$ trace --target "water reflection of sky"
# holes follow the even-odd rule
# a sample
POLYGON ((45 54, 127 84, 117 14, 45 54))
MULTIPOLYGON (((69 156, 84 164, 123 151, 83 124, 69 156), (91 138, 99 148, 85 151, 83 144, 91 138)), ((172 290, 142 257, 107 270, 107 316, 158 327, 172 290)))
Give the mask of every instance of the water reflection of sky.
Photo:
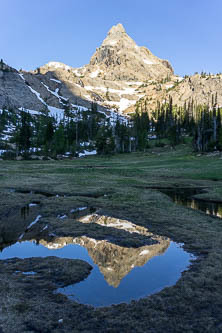
POLYGON ((181 248, 178 244, 171 242, 170 245, 164 253, 153 257, 141 267, 135 267, 122 279, 117 288, 111 286, 107 283, 99 269, 99 264, 95 264, 89 255, 87 249, 82 246, 75 244, 70 244, 58 249, 49 249, 41 244, 37 245, 33 242, 25 242, 17 243, 10 247, 4 249, 0 255, 0 259, 5 259, 15 257, 22 258, 37 257, 56 256, 61 258, 80 259, 84 260, 93 266, 93 269, 88 277, 83 282, 60 289, 57 291, 64 293, 73 299, 81 303, 88 304, 95 306, 106 306, 123 302, 128 302, 147 296, 160 290, 167 286, 171 286, 176 283, 180 276, 182 271, 186 270, 192 256, 181 248))

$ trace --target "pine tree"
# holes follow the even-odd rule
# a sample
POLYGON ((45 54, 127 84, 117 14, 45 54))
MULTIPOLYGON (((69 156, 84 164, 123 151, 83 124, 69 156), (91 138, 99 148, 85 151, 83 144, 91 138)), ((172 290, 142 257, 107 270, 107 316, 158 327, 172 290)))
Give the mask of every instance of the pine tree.
POLYGON ((59 127, 55 130, 53 138, 53 150, 56 155, 59 154, 63 154, 65 152, 66 148, 66 141, 65 137, 64 124, 61 122, 60 121, 59 127))
POLYGON ((27 112, 22 111, 21 114, 21 118, 20 127, 18 133, 18 138, 17 136, 19 151, 24 153, 25 157, 29 156, 28 155, 29 149, 31 146, 31 139, 32 133, 30 119, 31 118, 29 113, 27 112))
POLYGON ((96 137, 96 145, 97 153, 100 154, 110 154, 114 153, 115 148, 115 144, 114 139, 112 135, 112 130, 110 127, 102 126, 99 130, 96 137))
POLYGON ((47 121, 44 132, 44 135, 43 142, 45 154, 48 155, 49 151, 51 151, 53 138, 54 134, 54 129, 53 122, 52 118, 48 118, 47 121))

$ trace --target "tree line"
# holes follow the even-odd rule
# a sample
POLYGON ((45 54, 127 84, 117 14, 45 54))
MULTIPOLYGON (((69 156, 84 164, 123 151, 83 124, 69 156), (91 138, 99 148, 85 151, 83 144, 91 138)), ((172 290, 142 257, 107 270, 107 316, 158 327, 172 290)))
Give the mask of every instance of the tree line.
POLYGON ((149 147, 150 140, 154 139, 156 145, 161 145, 165 138, 173 148, 178 144, 184 141, 185 137, 190 136, 195 151, 203 152, 217 149, 222 151, 222 131, 221 108, 219 108, 217 101, 217 93, 212 98, 210 105, 196 105, 193 100, 186 103, 181 107, 174 105, 171 95, 163 104, 157 102, 156 111, 149 112, 146 105, 142 110, 137 102, 134 114, 129 118, 124 121, 122 117, 117 117, 116 121, 111 121, 104 113, 98 112, 96 103, 92 103, 91 108, 86 111, 81 111, 80 109, 72 110, 67 104, 64 109, 64 117, 59 121, 50 115, 47 109, 42 110, 38 115, 32 114, 26 110, 20 111, 3 109, 0 115, 0 149, 6 149, 17 155, 23 155, 27 157, 33 152, 44 155, 54 157, 68 152, 72 156, 77 156, 86 141, 91 147, 91 149, 96 149, 98 154, 108 154, 118 152, 123 152, 143 151, 149 147))
POLYGON ((222 124, 221 115, 222 109, 218 106, 217 99, 217 94, 212 95, 211 103, 207 105, 196 105, 193 100, 188 101, 183 107, 174 106, 172 98, 170 95, 168 102, 161 105, 158 103, 156 111, 153 114, 155 125, 155 131, 158 139, 163 138, 168 138, 172 146, 174 146, 182 142, 185 136, 190 136, 192 139, 192 144, 195 151, 204 152, 215 150, 222 150, 222 124))
MULTIPOLYGON (((67 105, 64 109, 64 116, 59 121, 50 115, 47 109, 42 110, 38 115, 32 114, 26 110, 16 111, 11 108, 7 110, 3 108, 3 110, 0 115, 0 149, 7 149, 17 155, 23 155, 27 157, 34 152, 38 154, 54 157, 64 154, 68 152, 72 156, 78 155, 85 143, 92 149, 96 149, 98 154, 108 154, 118 152, 129 152, 144 148, 145 139, 148 128, 144 128, 145 122, 143 120, 140 125, 138 120, 136 129, 134 122, 117 116, 116 121, 111 122, 109 117, 97 110, 97 104, 92 103, 91 108, 85 111, 81 111, 81 109, 72 110, 67 105), (144 142, 141 140, 142 126, 143 132, 144 142), (138 140, 136 134, 136 133, 138 133, 138 140)), ((144 114, 143 119, 148 118, 144 114)))

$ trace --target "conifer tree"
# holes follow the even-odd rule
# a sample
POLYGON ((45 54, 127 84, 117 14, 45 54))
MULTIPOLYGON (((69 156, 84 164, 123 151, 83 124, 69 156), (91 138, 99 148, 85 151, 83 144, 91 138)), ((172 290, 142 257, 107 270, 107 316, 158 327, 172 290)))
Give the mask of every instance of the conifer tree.
POLYGON ((18 136, 17 136, 19 151, 24 153, 25 156, 27 156, 29 151, 29 149, 31 146, 31 139, 32 133, 30 119, 31 118, 29 113, 22 110, 21 115, 20 127, 18 131, 18 136))

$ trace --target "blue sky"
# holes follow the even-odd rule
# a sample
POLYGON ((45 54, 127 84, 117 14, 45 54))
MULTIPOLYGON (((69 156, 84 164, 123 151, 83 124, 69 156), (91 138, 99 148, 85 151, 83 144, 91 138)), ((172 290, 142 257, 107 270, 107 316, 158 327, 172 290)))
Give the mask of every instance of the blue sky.
POLYGON ((78 0, 0 0, 1 17, 0 22, 1 39, 0 56, 8 64, 18 69, 22 68, 26 70, 34 69, 50 61, 60 61, 74 67, 79 67, 89 62, 90 58, 105 37, 109 29, 119 22, 123 24, 127 32, 136 42, 140 46, 147 46, 156 56, 170 60, 176 74, 182 75, 187 74, 192 74, 196 71, 222 72, 222 63, 221 59, 222 49, 222 25, 221 21, 222 15, 222 0, 216 0, 78 0))

